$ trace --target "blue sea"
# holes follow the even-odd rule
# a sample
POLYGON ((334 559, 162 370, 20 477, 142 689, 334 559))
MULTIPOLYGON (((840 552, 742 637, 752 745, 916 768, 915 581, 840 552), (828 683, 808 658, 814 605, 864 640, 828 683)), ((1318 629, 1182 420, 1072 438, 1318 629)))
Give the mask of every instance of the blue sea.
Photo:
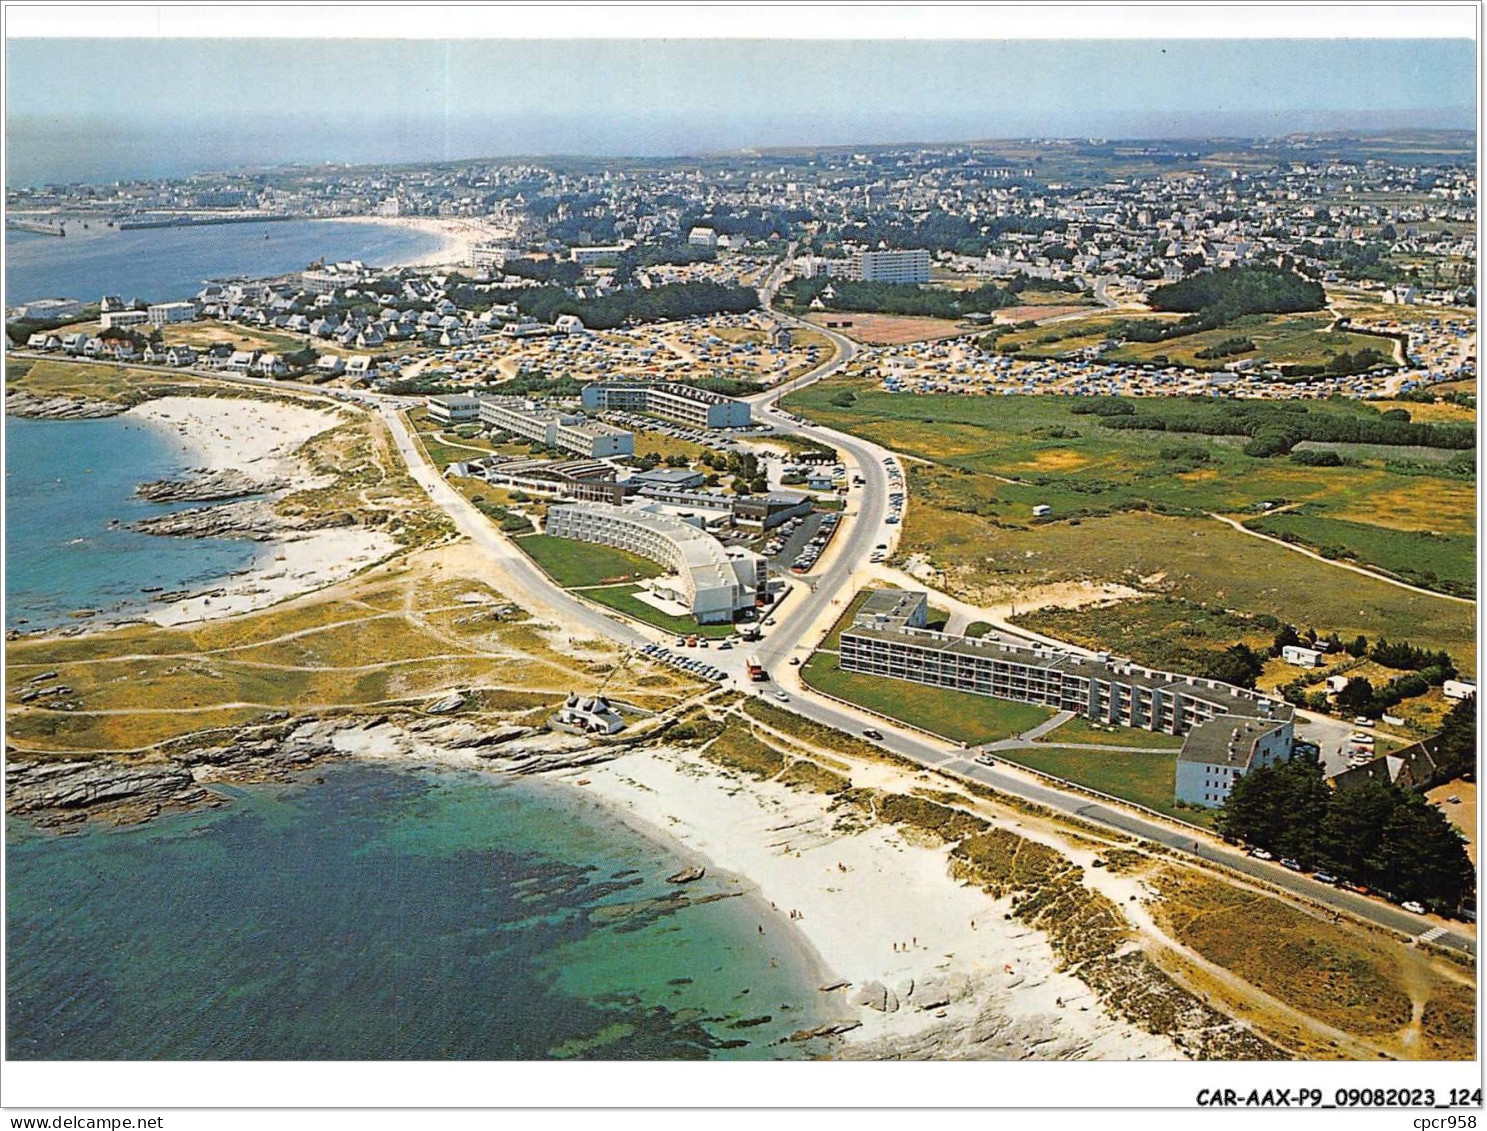
POLYGON ((146 586, 169 591, 206 586, 232 572, 249 567, 261 547, 253 541, 162 537, 111 526, 112 519, 126 523, 196 504, 149 504, 133 494, 139 483, 178 476, 190 465, 190 451, 172 431, 124 416, 96 420, 56 421, 5 417, 5 563, 6 627, 30 630, 74 623, 69 614, 77 610, 136 610, 152 599, 146 586))
POLYGON ((93 220, 85 230, 79 221, 68 221, 66 238, 6 230, 6 302, 11 305, 46 297, 68 297, 95 303, 104 293, 156 302, 194 297, 206 280, 225 277, 264 277, 299 270, 318 257, 330 260, 357 259, 376 267, 417 259, 438 249, 441 240, 425 232, 391 226, 312 220, 117 231, 93 220))
MULTIPOLYGON (((818 1055, 821 1048, 779 1040, 825 1020, 812 963, 792 935, 716 875, 685 887, 683 904, 664 879, 690 862, 617 821, 574 786, 467 773, 435 773, 348 763, 310 770, 295 786, 221 787, 226 804, 124 829, 88 826, 65 837, 7 819, 7 1038, 10 1057, 36 1059, 286 1059, 789 1058, 818 1055)), ((74 609, 131 607, 149 599, 143 588, 194 589, 251 564, 257 543, 137 535, 110 525, 171 509, 134 498, 137 483, 179 475, 192 458, 173 433, 124 416, 92 421, 5 420, 7 627, 71 625, 74 609)), ((422 254, 424 236, 363 225, 285 223, 60 239, 7 232, 9 297, 122 295, 165 299, 191 294, 209 276, 284 271, 321 255, 375 262, 422 254)))
POLYGON ((574 788, 546 782, 341 763, 310 770, 298 785, 239 788, 224 808, 164 818, 146 825, 60 836, 8 821, 7 1052, 12 1059, 762 1059, 820 1055, 818 1042, 780 1043, 789 1034, 825 1021, 812 965, 781 936, 757 931, 764 916, 734 880, 710 876, 679 889, 664 880, 684 862, 626 828, 574 788))

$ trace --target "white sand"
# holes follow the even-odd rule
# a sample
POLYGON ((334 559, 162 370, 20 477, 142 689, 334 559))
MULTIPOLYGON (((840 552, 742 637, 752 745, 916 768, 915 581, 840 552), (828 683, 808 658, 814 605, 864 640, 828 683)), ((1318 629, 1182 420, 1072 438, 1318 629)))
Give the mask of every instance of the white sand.
POLYGON ((499 235, 480 220, 469 218, 348 216, 332 218, 337 222, 352 222, 416 230, 437 236, 443 241, 439 248, 420 257, 410 258, 397 264, 376 264, 391 267, 423 267, 447 265, 467 266, 469 262, 470 249, 477 244, 497 241, 499 235))
POLYGON ((293 453, 314 436, 338 423, 335 411, 287 403, 241 398, 172 396, 149 401, 130 409, 126 415, 173 431, 184 464, 204 471, 237 470, 264 480, 298 474, 301 468, 293 453))
MULTIPOLYGON (((186 465, 204 471, 236 470, 264 481, 290 479, 297 490, 323 482, 307 474, 295 452, 308 440, 339 422, 336 411, 254 399, 191 397, 165 397, 132 408, 128 414, 172 433, 186 465)), ((397 544, 389 534, 355 527, 336 527, 316 530, 286 531, 266 544, 249 570, 211 585, 214 592, 152 608, 147 615, 153 622, 167 626, 234 615, 263 607, 340 581, 393 552, 397 544)))
POLYGON ((867 1043, 950 1024, 964 1029, 988 1006, 1056 1036, 1048 1044, 1025 1054, 1120 1059, 1177 1057, 1170 1042, 1136 1030, 1108 1014, 1081 981, 1057 970, 1054 955, 1042 935, 1004 916, 1010 904, 950 879, 947 848, 912 845, 895 829, 879 825, 857 832, 836 832, 824 797, 768 782, 742 781, 687 751, 648 750, 565 775, 589 780, 587 788, 633 816, 639 825, 661 829, 723 870, 748 878, 777 914, 765 931, 797 928, 816 950, 825 969, 857 986, 878 980, 905 1002, 895 1013, 846 1004, 850 989, 842 993, 842 1015, 863 1022, 847 1039, 867 1043), (908 986, 955 975, 968 976, 976 986, 973 996, 949 1004, 942 1017, 915 1008, 908 986))

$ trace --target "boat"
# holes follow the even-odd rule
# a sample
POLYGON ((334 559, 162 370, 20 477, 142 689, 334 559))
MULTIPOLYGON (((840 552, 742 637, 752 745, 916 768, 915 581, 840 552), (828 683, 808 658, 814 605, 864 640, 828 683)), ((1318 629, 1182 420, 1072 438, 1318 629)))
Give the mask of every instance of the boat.
POLYGON ((705 869, 699 866, 691 866, 667 877, 667 883, 680 884, 693 882, 704 877, 705 869))

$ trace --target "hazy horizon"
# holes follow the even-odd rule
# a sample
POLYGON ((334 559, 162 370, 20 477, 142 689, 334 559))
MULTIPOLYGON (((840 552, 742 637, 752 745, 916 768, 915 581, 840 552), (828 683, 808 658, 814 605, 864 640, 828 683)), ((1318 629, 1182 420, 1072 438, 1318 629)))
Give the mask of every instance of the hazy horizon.
POLYGON ((683 157, 759 148, 957 143, 998 138, 1110 136, 1132 138, 1268 137, 1303 131, 1475 128, 1475 53, 1469 40, 895 41, 689 40, 539 41, 13 40, 7 42, 7 185, 162 177, 250 165, 304 163, 387 164, 522 156, 683 157))

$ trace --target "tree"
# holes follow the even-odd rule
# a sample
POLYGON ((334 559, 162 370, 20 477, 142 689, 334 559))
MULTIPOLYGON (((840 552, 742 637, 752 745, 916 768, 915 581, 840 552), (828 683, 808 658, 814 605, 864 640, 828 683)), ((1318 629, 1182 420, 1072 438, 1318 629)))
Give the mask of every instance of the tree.
POLYGON ((1405 801, 1393 809, 1382 830, 1375 856, 1370 863, 1383 889, 1399 897, 1415 899, 1436 906, 1455 908, 1473 887, 1475 871, 1467 855, 1462 837, 1439 810, 1412 791, 1402 791, 1405 801))
POLYGON ((1477 750, 1477 723, 1476 701, 1474 697, 1458 701, 1449 711, 1443 721, 1441 730, 1435 741, 1437 758, 1444 771, 1452 777, 1475 777, 1477 750))
POLYGON ((1357 714, 1366 714, 1373 710, 1375 693, 1373 686, 1367 678, 1354 676, 1350 678, 1336 696, 1336 705, 1346 712, 1357 714))
POLYGON ((1368 863, 1376 858, 1384 827, 1394 807, 1400 803, 1400 788, 1386 782, 1371 780, 1337 793, 1322 819, 1318 834, 1318 854, 1326 866, 1339 874, 1353 876, 1371 885, 1379 882, 1368 863))
POLYGON ((1300 646, 1301 639, 1294 626, 1287 624, 1282 627, 1276 635, 1272 647, 1272 656, 1281 656, 1285 647, 1300 646))
POLYGON ((1256 680, 1263 670, 1264 660, 1247 645, 1239 642, 1222 653, 1210 656, 1204 671, 1205 677, 1247 688, 1253 688, 1256 680))
POLYGON ((1360 634, 1347 646, 1347 650, 1350 655, 1356 658, 1362 658, 1368 653, 1368 642, 1366 636, 1360 634))

